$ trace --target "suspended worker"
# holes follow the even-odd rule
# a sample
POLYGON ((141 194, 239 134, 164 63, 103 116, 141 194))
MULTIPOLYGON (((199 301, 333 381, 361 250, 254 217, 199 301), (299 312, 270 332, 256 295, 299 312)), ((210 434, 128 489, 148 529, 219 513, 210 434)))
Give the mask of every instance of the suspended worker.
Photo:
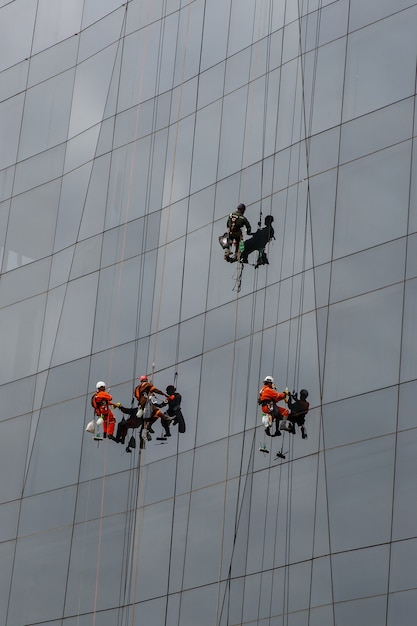
POLYGON ((152 426, 155 421, 160 417, 162 425, 169 425, 173 418, 166 415, 161 411, 160 411, 155 402, 155 394, 163 395, 164 397, 168 397, 166 393, 153 386, 146 375, 142 375, 139 379, 139 384, 135 389, 134 394, 138 402, 138 408, 140 407, 143 411, 143 428, 147 435, 147 440, 151 439, 150 433, 154 433, 152 426))
POLYGON ((123 413, 129 415, 129 418, 125 419, 124 416, 121 421, 118 423, 117 428, 116 437, 113 439, 118 443, 125 444, 125 438, 129 429, 130 428, 135 429, 143 425, 143 409, 136 407, 126 407, 120 404, 118 407, 123 413))
POLYGON ((252 236, 252 237, 244 241, 244 248, 240 258, 242 263, 248 263, 248 255, 255 251, 258 251, 258 256, 255 268, 259 267, 260 265, 269 264, 269 262, 265 250, 267 243, 273 239, 275 239, 274 234, 274 229, 271 225, 275 218, 271 215, 267 215, 264 219, 265 226, 263 228, 259 228, 252 236))
POLYGON ((103 419, 103 438, 116 439, 113 437, 116 420, 110 407, 114 408, 120 406, 120 403, 113 403, 111 395, 106 390, 106 384, 102 381, 98 381, 96 385, 96 390, 91 399, 91 404, 94 408, 95 416, 103 419))
POLYGON ((283 400, 287 400, 288 397, 286 392, 277 392, 275 386, 273 377, 268 375, 264 378, 263 385, 259 393, 258 404, 262 406, 263 416, 263 423, 265 427, 265 433, 269 436, 280 436, 279 423, 281 419, 286 419, 289 414, 288 409, 277 405, 277 403, 283 400), (275 420, 275 433, 271 435, 270 428, 275 420))
MULTIPOLYGON (((167 415, 172 418, 172 425, 178 425, 178 429, 180 433, 184 433, 186 429, 185 423, 181 408, 181 402, 182 398, 180 394, 173 385, 168 385, 166 389, 167 397, 162 404, 156 405, 160 407, 167 404, 168 408, 166 412, 167 415)), ((169 423, 163 420, 160 420, 165 431, 167 437, 171 436, 170 427, 169 423)))
POLYGON ((307 438, 307 433, 305 427, 305 417, 308 413, 310 404, 307 400, 309 394, 306 389, 301 389, 299 393, 299 399, 296 393, 290 394, 288 400, 288 405, 290 409, 290 413, 288 417, 292 424, 292 431, 295 435, 295 425, 299 426, 300 428, 303 439, 307 438))
POLYGON ((220 243, 224 249, 224 259, 228 262, 234 262, 238 260, 240 256, 240 245, 243 240, 242 228, 246 228, 247 235, 251 235, 251 226, 244 214, 247 207, 242 203, 238 205, 236 210, 229 215, 227 222, 227 231, 223 236, 219 238, 220 243), (230 250, 234 245, 234 251, 230 250))

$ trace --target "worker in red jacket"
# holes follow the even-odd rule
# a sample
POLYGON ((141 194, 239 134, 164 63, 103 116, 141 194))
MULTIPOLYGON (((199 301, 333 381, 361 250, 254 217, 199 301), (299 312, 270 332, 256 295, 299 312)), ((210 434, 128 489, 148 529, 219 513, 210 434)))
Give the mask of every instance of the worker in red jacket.
POLYGON ((275 386, 273 376, 266 376, 263 382, 263 387, 260 389, 258 402, 262 407, 263 414, 269 417, 269 422, 265 429, 266 434, 270 436, 280 436, 279 423, 280 419, 286 419, 289 414, 288 409, 277 405, 278 402, 282 400, 287 400, 287 396, 286 392, 277 392, 275 386), (270 427, 275 420, 275 433, 272 435, 270 431, 270 427))

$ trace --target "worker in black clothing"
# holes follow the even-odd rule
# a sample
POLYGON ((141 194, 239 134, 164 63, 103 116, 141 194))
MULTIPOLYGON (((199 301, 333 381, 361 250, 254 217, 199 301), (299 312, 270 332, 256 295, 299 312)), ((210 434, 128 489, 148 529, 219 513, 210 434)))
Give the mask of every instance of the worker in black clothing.
POLYGON ((272 215, 267 215, 264 219, 265 226, 263 228, 259 228, 252 236, 244 242, 244 248, 240 259, 242 263, 248 263, 248 255, 254 251, 258 251, 258 258, 254 268, 256 268, 264 264, 269 264, 265 250, 265 248, 268 242, 275 238, 274 235, 274 229, 272 225, 274 219, 272 215))
POLYGON ((125 438, 129 429, 130 428, 135 429, 143 425, 143 409, 140 407, 133 407, 131 408, 121 405, 117 407, 125 414, 129 415, 129 418, 125 419, 124 416, 121 421, 118 423, 117 428, 116 437, 113 439, 118 443, 125 444, 125 438))
POLYGON ((308 413, 310 404, 307 400, 309 394, 306 389, 301 389, 298 398, 297 393, 290 394, 288 402, 288 405, 290 412, 288 419, 292 424, 292 433, 295 434, 295 425, 299 425, 303 439, 307 438, 307 433, 305 427, 305 417, 308 413))

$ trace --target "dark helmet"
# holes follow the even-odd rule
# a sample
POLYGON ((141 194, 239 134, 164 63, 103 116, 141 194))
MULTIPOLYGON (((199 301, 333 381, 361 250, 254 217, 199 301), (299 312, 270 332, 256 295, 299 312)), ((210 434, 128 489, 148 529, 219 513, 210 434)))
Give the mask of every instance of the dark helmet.
POLYGON ((243 213, 245 212, 246 208, 245 204, 242 203, 238 205, 237 209, 241 211, 243 213))
POLYGON ((308 397, 309 393, 306 389, 301 389, 300 392, 300 398, 305 399, 308 397))
POLYGON ((267 227, 268 226, 274 221, 274 217, 271 215, 267 215, 266 217, 265 215, 264 222, 267 227))
POLYGON ((166 389, 166 393, 169 395, 173 395, 175 393, 176 389, 173 385, 168 385, 166 389))

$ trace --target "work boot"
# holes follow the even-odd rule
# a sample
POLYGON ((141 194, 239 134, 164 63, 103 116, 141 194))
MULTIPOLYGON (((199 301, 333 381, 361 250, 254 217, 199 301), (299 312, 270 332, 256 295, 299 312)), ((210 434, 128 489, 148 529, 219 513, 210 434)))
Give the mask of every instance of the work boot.
POLYGON ((270 429, 270 428, 268 425, 265 429, 265 434, 269 436, 271 436, 270 429))
POLYGON ((270 436, 274 437, 281 436, 281 433, 279 429, 277 428, 274 434, 270 436))

